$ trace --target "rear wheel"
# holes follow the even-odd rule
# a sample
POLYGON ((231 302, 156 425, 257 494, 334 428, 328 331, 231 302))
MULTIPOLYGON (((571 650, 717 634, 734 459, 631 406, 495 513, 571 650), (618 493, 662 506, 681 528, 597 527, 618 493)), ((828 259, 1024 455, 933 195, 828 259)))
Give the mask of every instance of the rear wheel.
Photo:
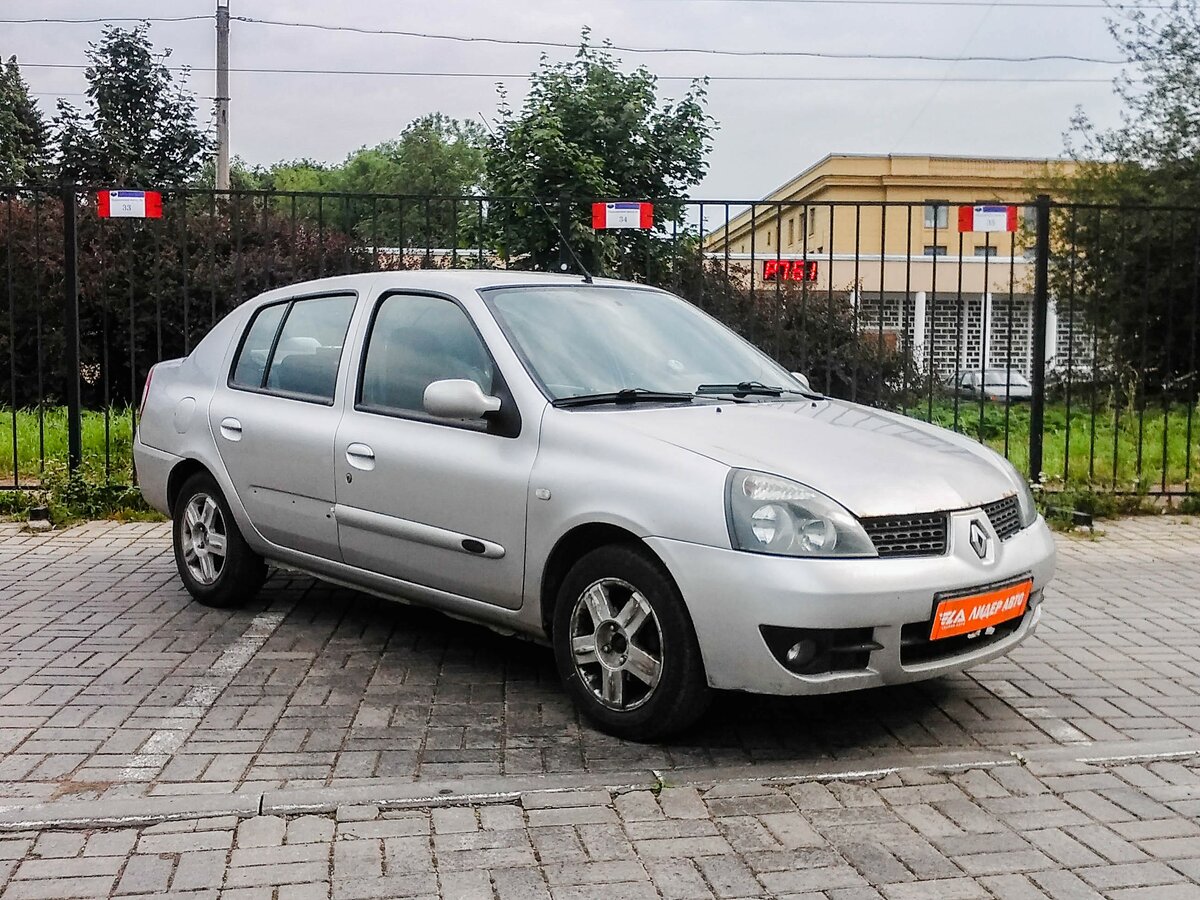
POLYGON ((173 542, 177 569, 186 588, 195 599, 204 605, 221 608, 238 605, 252 598, 258 591, 266 577, 265 562, 249 548, 239 530, 221 490, 208 472, 197 472, 185 482, 174 505, 173 542))
POLYGON ((694 724, 706 711, 710 694, 695 633, 678 589, 659 563, 639 547, 612 544, 589 552, 570 569, 559 591, 554 617, 553 644, 561 677, 582 711, 610 734, 646 742, 667 736, 694 724))

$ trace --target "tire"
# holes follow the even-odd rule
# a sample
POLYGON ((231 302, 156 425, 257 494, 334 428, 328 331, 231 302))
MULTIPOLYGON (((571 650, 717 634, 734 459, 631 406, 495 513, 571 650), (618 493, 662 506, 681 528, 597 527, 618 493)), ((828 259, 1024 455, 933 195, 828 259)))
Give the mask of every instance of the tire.
POLYGON ((634 545, 614 544, 592 550, 573 564, 558 591, 554 613, 552 640, 560 676, 581 711, 609 734, 642 742, 655 741, 688 728, 705 713, 711 697, 700 651, 683 599, 670 576, 651 555, 634 545))
POLYGON ((253 598, 266 578, 266 566, 263 559, 252 551, 243 538, 220 488, 208 472, 198 472, 187 479, 176 500, 173 519, 173 542, 176 565, 185 587, 195 600, 209 607, 226 608, 240 605, 253 598))

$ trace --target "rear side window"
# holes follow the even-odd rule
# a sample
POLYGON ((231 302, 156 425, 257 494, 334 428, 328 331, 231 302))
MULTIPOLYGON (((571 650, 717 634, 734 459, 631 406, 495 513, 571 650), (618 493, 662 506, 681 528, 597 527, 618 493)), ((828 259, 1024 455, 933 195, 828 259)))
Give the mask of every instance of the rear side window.
POLYGON ((265 307, 258 312, 249 327, 230 381, 231 386, 331 404, 333 402, 338 369, 349 323, 356 301, 352 294, 307 299, 265 307))

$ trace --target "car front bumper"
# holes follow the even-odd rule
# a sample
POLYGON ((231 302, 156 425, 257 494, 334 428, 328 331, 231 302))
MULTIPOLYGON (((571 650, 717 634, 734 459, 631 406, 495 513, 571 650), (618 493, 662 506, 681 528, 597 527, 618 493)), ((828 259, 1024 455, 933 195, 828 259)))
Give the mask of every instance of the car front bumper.
POLYGON ((1031 634, 1040 620, 1043 591, 1055 571, 1055 544, 1042 519, 1001 542, 980 509, 951 513, 948 551, 939 557, 872 559, 801 559, 754 554, 654 537, 645 539, 676 580, 692 617, 711 687, 771 694, 819 694, 914 681, 959 671, 1010 651, 1031 634), (928 641, 937 596, 965 594, 1024 578, 1033 578, 1033 588, 1024 617, 976 637, 928 641), (798 674, 788 669, 770 649, 761 626, 783 629, 843 630, 861 629, 871 647, 863 653, 840 658, 858 662, 834 671, 798 674), (970 547, 969 530, 972 521, 984 522, 993 546, 984 560, 970 547))

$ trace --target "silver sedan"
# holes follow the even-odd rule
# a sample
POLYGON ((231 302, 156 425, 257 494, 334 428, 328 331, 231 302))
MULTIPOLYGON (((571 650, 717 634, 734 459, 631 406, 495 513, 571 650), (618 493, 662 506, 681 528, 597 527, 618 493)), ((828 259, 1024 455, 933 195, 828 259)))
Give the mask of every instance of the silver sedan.
POLYGON ((551 643, 565 685, 584 713, 611 733, 643 740, 662 738, 698 720, 714 688, 797 695, 850 690, 952 673, 1008 652, 1034 631, 1054 568, 1054 545, 1023 478, 996 453, 962 436, 893 414, 824 397, 694 306, 666 292, 623 282, 488 271, 438 271, 345 276, 277 289, 245 303, 216 325, 188 357, 156 364, 146 385, 134 450, 139 481, 148 503, 172 517, 178 574, 197 601, 218 607, 244 602, 261 586, 269 563, 551 643))

